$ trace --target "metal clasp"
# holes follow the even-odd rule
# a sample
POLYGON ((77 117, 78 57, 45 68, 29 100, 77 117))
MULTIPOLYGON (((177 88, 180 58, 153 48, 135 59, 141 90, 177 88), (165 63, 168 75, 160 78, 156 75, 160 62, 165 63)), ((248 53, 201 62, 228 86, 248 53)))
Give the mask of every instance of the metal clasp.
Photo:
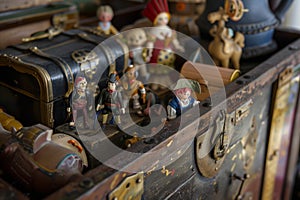
POLYGON ((108 197, 109 200, 121 200, 125 199, 136 200, 141 200, 144 190, 144 178, 143 173, 140 173, 133 175, 124 179, 122 183, 111 192, 108 197))
POLYGON ((23 38, 22 37, 22 42, 28 42, 32 41, 46 38, 51 39, 56 36, 63 32, 63 29, 59 28, 51 27, 45 31, 41 32, 34 33, 34 34, 29 37, 23 38))

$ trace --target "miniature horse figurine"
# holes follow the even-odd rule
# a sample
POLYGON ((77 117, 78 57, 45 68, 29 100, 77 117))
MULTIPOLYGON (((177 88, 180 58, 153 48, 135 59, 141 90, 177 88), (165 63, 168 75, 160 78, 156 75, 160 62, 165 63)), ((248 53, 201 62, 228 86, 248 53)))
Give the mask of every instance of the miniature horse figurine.
POLYGON ((242 54, 242 49, 244 46, 244 36, 242 33, 238 32, 235 33, 235 37, 233 39, 229 29, 225 27, 225 23, 229 17, 221 6, 218 11, 209 14, 208 19, 210 23, 214 23, 218 20, 218 25, 214 25, 210 30, 210 34, 215 38, 209 45, 208 50, 214 61, 216 65, 220 65, 226 68, 228 68, 231 61, 234 68, 239 70, 240 66, 239 62, 242 54))

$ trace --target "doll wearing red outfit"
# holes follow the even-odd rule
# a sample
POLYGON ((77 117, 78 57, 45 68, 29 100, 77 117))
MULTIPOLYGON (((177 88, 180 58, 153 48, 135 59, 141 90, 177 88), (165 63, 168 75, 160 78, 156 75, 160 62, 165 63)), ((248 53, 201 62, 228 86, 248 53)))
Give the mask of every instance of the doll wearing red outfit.
POLYGON ((154 28, 151 28, 148 32, 149 39, 147 43, 147 47, 149 50, 148 55, 152 56, 150 57, 150 63, 160 64, 155 66, 151 66, 148 70, 150 74, 149 82, 156 83, 151 85, 151 89, 156 90, 160 87, 166 86, 171 83, 170 77, 169 77, 171 70, 169 67, 174 67, 176 58, 174 51, 178 51, 183 52, 184 50, 183 46, 181 46, 177 38, 176 32, 169 27, 168 25, 170 17, 167 0, 150 0, 144 9, 143 13, 153 24, 154 28), (160 82, 160 86, 156 84, 160 82), (162 65, 166 66, 168 67, 162 67, 162 65))
POLYGON ((154 28, 149 31, 150 40, 147 45, 152 51, 152 56, 150 62, 153 63, 157 63, 172 66, 174 66, 175 56, 172 50, 184 51, 184 49, 179 43, 177 39, 176 32, 171 29, 168 25, 170 19, 170 15, 167 0, 150 0, 143 12, 144 16, 146 16, 153 24, 154 28))

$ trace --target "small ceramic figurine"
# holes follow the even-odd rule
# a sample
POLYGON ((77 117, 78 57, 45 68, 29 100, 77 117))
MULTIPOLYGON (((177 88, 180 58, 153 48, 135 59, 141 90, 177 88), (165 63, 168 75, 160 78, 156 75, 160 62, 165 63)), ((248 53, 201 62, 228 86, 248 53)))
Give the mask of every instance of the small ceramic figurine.
POLYGON ((146 6, 143 12, 144 16, 146 16, 153 24, 154 28, 149 31, 149 35, 151 38, 147 45, 148 48, 152 49, 152 56, 150 60, 151 63, 155 63, 164 64, 170 66, 174 66, 175 57, 174 53, 170 50, 184 51, 184 48, 180 44, 177 38, 175 31, 171 29, 168 25, 171 16, 170 15, 167 0, 150 0, 146 6))
POLYGON ((75 121, 72 123, 70 123, 71 126, 76 125, 78 111, 82 111, 83 115, 83 124, 85 128, 89 128, 88 117, 88 111, 92 110, 92 105, 89 100, 88 97, 89 95, 87 89, 87 82, 85 77, 81 76, 77 76, 75 80, 75 89, 73 93, 72 102, 73 120, 75 121))
POLYGON ((144 56, 145 48, 147 40, 147 36, 145 32, 142 28, 136 28, 126 32, 125 38, 126 42, 127 43, 130 50, 130 56, 133 61, 133 63, 135 66, 142 80, 147 80, 149 75, 146 68, 146 63, 150 61, 150 57, 146 57, 144 56))
POLYGON ((109 5, 102 5, 104 6, 100 6, 97 11, 97 16, 100 22, 98 24, 97 30, 105 35, 110 35, 119 33, 118 32, 118 31, 111 23, 111 21, 114 15, 114 13, 112 9, 109 5))
POLYGON ((176 84, 173 90, 175 95, 169 102, 167 108, 167 116, 169 120, 175 119, 177 117, 199 103, 194 97, 193 99, 192 93, 193 91, 198 92, 200 91, 200 86, 198 82, 196 81, 185 79, 179 79, 176 84))
POLYGON ((180 52, 184 52, 184 47, 178 42, 176 31, 172 30, 168 25, 170 19, 170 15, 167 0, 150 0, 144 9, 143 13, 153 24, 154 28, 152 28, 147 32, 148 36, 147 48, 149 49, 148 55, 151 57, 149 63, 159 64, 161 65, 152 65, 148 70, 150 75, 149 82, 152 82, 151 89, 156 90, 160 87, 164 86, 168 85, 172 82, 168 76, 171 72, 166 67, 163 69, 159 66, 163 65, 171 67, 175 66, 176 55, 175 55, 174 51, 180 52), (160 86, 157 84, 155 83, 160 83, 160 86))
POLYGON ((142 82, 136 79, 136 70, 134 65, 130 65, 125 69, 125 73, 123 77, 121 79, 121 85, 123 89, 124 95, 125 93, 125 99, 124 97, 125 104, 123 105, 127 105, 128 104, 130 99, 134 100, 133 101, 133 109, 136 110, 137 110, 137 114, 142 115, 141 106, 140 102, 139 101, 140 96, 139 93, 140 91, 142 102, 144 105, 146 102, 146 91, 144 86, 142 82))
POLYGON ((96 109, 97 111, 101 110, 103 119, 102 120, 103 127, 105 127, 107 123, 109 113, 113 113, 116 124, 120 124, 121 123, 120 114, 124 114, 125 110, 122 97, 121 92, 116 89, 117 85, 116 73, 112 73, 111 75, 110 73, 109 79, 107 83, 107 88, 103 89, 100 94, 99 100, 96 109))
POLYGON ((209 14, 208 19, 210 23, 214 23, 218 20, 218 24, 213 26, 210 30, 210 34, 215 38, 209 43, 208 51, 212 57, 216 65, 221 66, 226 68, 230 67, 230 61, 235 69, 240 69, 240 60, 242 53, 242 49, 244 46, 244 35, 239 32, 235 32, 235 37, 233 38, 233 34, 231 29, 225 27, 225 23, 229 17, 221 6, 218 11, 209 14))

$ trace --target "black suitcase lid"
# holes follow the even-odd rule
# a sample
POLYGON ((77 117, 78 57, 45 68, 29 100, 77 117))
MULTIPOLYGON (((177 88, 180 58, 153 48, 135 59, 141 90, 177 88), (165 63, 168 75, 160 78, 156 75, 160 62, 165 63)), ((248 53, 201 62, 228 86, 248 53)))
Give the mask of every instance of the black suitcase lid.
MULTIPOLYGON (((45 102, 53 101, 58 98, 68 97, 73 88, 75 78, 78 72, 82 71, 80 61, 75 61, 74 57, 74 53, 79 52, 91 52, 94 48, 100 61, 97 69, 102 66, 107 68, 112 62, 116 61, 117 71, 121 72, 126 61, 122 59, 117 55, 124 54, 124 46, 121 41, 117 41, 111 46, 116 56, 115 58, 111 58, 107 54, 107 48, 110 47, 96 46, 107 38, 84 32, 84 31, 78 29, 73 29, 62 33, 51 39, 42 39, 16 45, 0 51, 0 66, 9 66, 15 68, 15 65, 21 65, 27 68, 32 68, 33 71, 37 70, 39 74, 42 74, 44 81, 49 83, 38 83, 50 88, 46 95, 39 97, 40 93, 36 91, 38 86, 36 85, 31 85, 27 82, 22 81, 25 84, 20 84, 17 86, 26 91, 45 102), (117 46, 120 48, 115 48, 117 46)), ((13 82, 22 82, 16 74, 10 73, 11 76, 7 76, 8 73, 3 73, 0 80, 13 87, 17 85, 13 82)))

